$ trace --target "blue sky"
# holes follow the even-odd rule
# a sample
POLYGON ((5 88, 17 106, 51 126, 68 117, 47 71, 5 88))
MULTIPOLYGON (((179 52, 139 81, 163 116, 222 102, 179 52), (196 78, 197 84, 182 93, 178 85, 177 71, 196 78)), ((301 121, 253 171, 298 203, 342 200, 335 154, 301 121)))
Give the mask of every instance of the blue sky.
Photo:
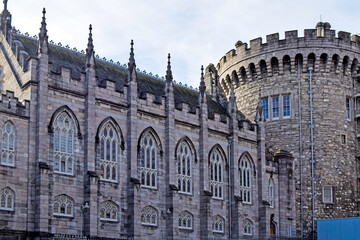
POLYGON ((280 32, 280 38, 284 38, 284 32, 290 30, 298 30, 299 36, 303 36, 303 29, 314 28, 321 15, 323 21, 330 22, 332 29, 350 32, 353 34, 360 33, 360 0, 304 0, 298 1, 286 0, 224 0, 220 1, 208 0, 126 0, 8 0, 8 9, 12 15, 12 24, 22 32, 27 32, 31 35, 38 34, 40 25, 43 6, 47 11, 47 23, 49 39, 79 49, 86 49, 89 23, 93 25, 93 35, 96 54, 122 63, 127 63, 129 56, 130 39, 134 39, 135 47, 135 57, 138 68, 162 76, 166 73, 167 53, 172 53, 172 67, 174 79, 179 82, 198 87, 199 83, 201 65, 206 66, 210 63, 217 64, 220 58, 233 48, 236 41, 240 40, 248 43, 251 39, 262 37, 264 43, 266 34, 280 32))

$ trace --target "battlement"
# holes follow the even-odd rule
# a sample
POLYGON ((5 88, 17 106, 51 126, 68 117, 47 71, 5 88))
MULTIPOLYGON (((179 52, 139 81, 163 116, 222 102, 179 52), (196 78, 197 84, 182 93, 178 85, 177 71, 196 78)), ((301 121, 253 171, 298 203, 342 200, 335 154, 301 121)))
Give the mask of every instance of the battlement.
POLYGON ((256 55, 262 54, 275 49, 281 50, 282 49, 287 49, 303 47, 311 48, 312 46, 317 47, 323 47, 321 46, 329 47, 332 45, 340 46, 346 49, 360 49, 360 36, 356 35, 351 35, 351 33, 339 31, 336 38, 335 30, 330 30, 330 24, 325 23, 325 27, 318 27, 315 29, 304 29, 304 37, 298 37, 298 30, 286 31, 285 34, 285 39, 279 39, 279 33, 270 34, 266 36, 266 43, 263 43, 261 37, 250 40, 250 47, 245 43, 238 41, 235 44, 236 49, 232 49, 226 53, 226 55, 221 58, 217 67, 218 70, 222 68, 228 62, 230 62, 234 59, 241 59, 256 55))
POLYGON ((1 94, 0 103, 0 112, 15 115, 22 117, 29 117, 30 102, 26 100, 22 102, 17 98, 14 96, 14 92, 10 91, 6 91, 5 94, 1 94))

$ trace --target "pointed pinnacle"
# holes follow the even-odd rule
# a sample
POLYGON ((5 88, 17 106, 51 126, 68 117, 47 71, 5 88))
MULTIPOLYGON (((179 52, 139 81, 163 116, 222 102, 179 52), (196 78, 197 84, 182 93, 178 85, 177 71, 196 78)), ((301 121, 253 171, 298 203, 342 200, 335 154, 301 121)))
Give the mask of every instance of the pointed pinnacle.
POLYGON ((204 97, 205 90, 206 88, 204 80, 204 73, 203 71, 204 69, 202 64, 201 69, 201 78, 200 85, 199 89, 202 97, 204 97))
POLYGON ((129 60, 128 67, 132 70, 133 67, 137 65, 135 64, 134 51, 134 43, 132 39, 131 41, 130 56, 129 60))
POLYGON ((168 61, 166 75, 166 81, 171 82, 173 79, 171 68, 171 63, 170 59, 171 57, 169 52, 168 57, 168 61))
POLYGON ((39 35, 40 40, 43 40, 46 35, 47 35, 46 22, 46 16, 45 18, 46 11, 44 7, 42 12, 43 14, 41 25, 40 32, 40 37, 39 35))
POLYGON ((87 48, 86 51, 87 49, 87 54, 91 54, 93 51, 94 46, 93 45, 92 30, 92 26, 90 23, 89 28, 89 35, 87 48))

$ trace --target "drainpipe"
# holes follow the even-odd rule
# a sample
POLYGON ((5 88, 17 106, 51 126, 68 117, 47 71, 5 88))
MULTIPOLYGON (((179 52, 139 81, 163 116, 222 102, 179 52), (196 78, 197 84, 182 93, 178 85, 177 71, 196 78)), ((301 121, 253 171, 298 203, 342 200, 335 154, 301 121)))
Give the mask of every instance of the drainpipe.
POLYGON ((231 187, 231 160, 230 162, 231 155, 231 151, 230 153, 231 145, 230 147, 231 141, 231 137, 228 137, 228 190, 229 206, 229 210, 228 208, 229 214, 229 239, 231 239, 231 234, 232 230, 231 226, 232 223, 231 218, 232 220, 231 209, 232 202, 231 187))
POLYGON ((311 157, 310 161, 311 165, 311 183, 312 193, 311 191, 312 197, 311 196, 312 202, 312 239, 314 240, 314 235, 315 231, 314 226, 315 228, 314 221, 315 221, 314 218, 315 218, 314 213, 314 208, 315 204, 314 197, 314 148, 313 131, 314 127, 313 122, 313 116, 312 89, 312 72, 313 68, 311 67, 308 68, 309 74, 309 87, 310 107, 309 109, 310 113, 310 139, 311 153, 311 157))
POLYGON ((298 59, 298 98, 299 106, 298 104, 299 120, 299 155, 300 175, 300 211, 301 209, 300 216, 301 236, 302 239, 303 235, 303 196, 302 177, 302 133, 301 114, 301 92, 300 73, 300 59, 298 59))

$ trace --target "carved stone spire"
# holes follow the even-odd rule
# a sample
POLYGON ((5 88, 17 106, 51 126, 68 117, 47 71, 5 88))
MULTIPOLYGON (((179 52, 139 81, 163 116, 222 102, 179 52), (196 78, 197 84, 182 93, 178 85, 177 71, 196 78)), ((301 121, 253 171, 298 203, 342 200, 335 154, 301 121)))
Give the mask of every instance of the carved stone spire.
POLYGON ((170 61, 171 57, 169 52, 168 57, 168 61, 166 75, 166 82, 172 82, 173 78, 171 68, 171 63, 170 61))
POLYGON ((200 89, 201 102, 204 102, 204 97, 206 88, 204 78, 204 73, 203 71, 204 69, 202 64, 201 69, 201 73, 200 84, 199 91, 200 89))
POLYGON ((166 74, 165 93, 167 94, 171 92, 172 94, 173 90, 173 78, 171 68, 171 64, 170 59, 171 57, 169 52, 168 56, 167 69, 166 74))
POLYGON ((132 39, 131 41, 130 56, 128 64, 128 81, 136 81, 136 65, 134 55, 134 49, 133 47, 134 43, 132 39))
POLYGON ((38 53, 48 54, 48 38, 46 25, 46 19, 45 17, 46 11, 44 7, 42 12, 43 14, 43 15, 41 24, 39 36, 39 40, 38 53))
POLYGON ((4 11, 7 11, 7 4, 8 0, 5 0, 3 1, 4 5, 4 11))
POLYGON ((90 23, 89 30, 89 35, 87 47, 86 52, 86 67, 90 67, 95 65, 95 61, 94 54, 95 54, 93 42, 92 33, 92 26, 90 23))

